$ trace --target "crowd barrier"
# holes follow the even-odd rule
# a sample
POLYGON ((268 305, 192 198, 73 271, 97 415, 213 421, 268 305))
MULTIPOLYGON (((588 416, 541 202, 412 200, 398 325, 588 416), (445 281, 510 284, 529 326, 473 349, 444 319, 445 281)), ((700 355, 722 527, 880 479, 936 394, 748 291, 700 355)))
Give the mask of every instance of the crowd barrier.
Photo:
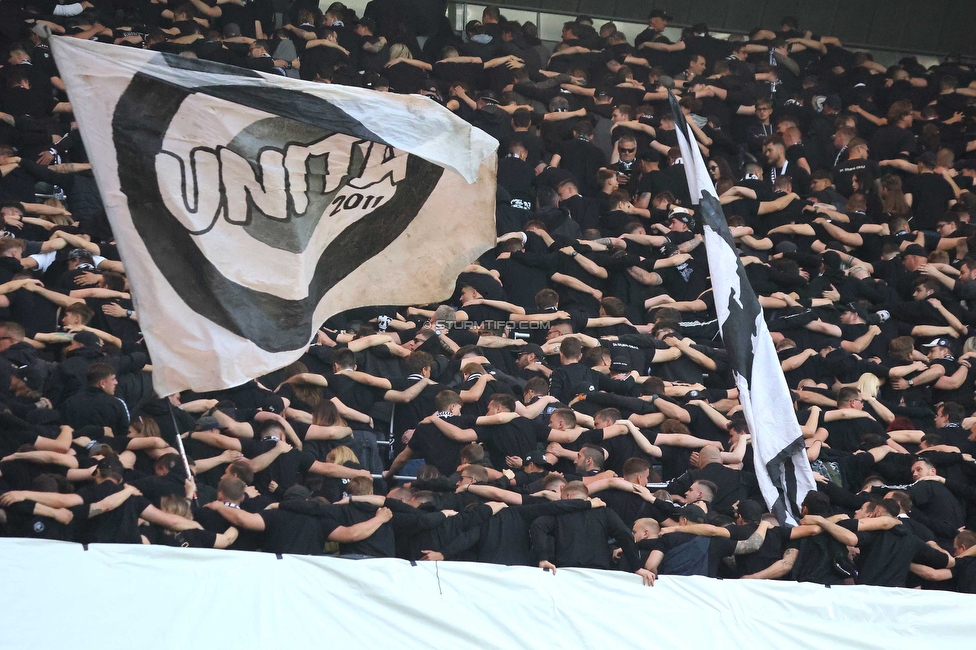
POLYGON ((944 650, 973 647, 976 596, 875 587, 832 587, 783 582, 725 581, 694 577, 660 577, 655 587, 645 587, 635 574, 560 568, 554 574, 533 568, 447 562, 414 564, 394 559, 360 560, 147 546, 89 545, 3 538, 0 542, 0 648, 78 650, 205 648, 209 650, 262 648, 452 648, 755 648, 918 648, 930 643, 944 650))

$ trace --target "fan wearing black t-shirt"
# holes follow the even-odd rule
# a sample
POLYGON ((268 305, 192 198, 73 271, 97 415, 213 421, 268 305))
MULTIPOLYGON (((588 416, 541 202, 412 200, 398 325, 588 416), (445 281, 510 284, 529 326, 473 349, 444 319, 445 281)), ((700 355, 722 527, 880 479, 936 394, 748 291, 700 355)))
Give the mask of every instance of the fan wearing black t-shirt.
POLYGON ((969 530, 964 530, 955 537, 953 544, 955 566, 937 569, 929 566, 914 563, 910 566, 912 572, 925 580, 939 582, 952 580, 956 591, 960 593, 976 594, 976 533, 969 530))
POLYGON ((311 493, 302 486, 294 486, 287 491, 284 499, 277 509, 265 510, 259 513, 250 513, 217 501, 212 502, 206 506, 216 511, 235 527, 264 533, 263 549, 267 552, 322 555, 326 540, 348 545, 366 539, 392 518, 392 511, 387 508, 379 508, 373 517, 350 526, 342 526, 334 517, 332 511, 334 507, 310 500, 311 493))
MULTIPOLYGON (((641 576, 645 585, 653 585, 655 576, 640 565, 636 555, 634 541, 630 531, 616 514, 606 508, 598 508, 576 512, 540 517, 534 521, 530 529, 533 547, 539 559, 540 568, 554 571, 560 566, 609 569, 611 562, 611 547, 607 544, 610 538, 615 539, 622 549, 628 567, 639 567, 634 572, 641 576)), ((589 499, 586 487, 582 482, 573 481, 562 486, 561 499, 589 499)))
POLYGON ((367 470, 348 468, 340 464, 318 461, 313 454, 295 449, 283 439, 287 436, 296 440, 295 433, 284 419, 273 414, 264 414, 269 420, 257 439, 241 439, 209 431, 193 432, 194 440, 219 448, 242 452, 250 461, 250 465, 255 474, 255 485, 263 494, 281 496, 290 487, 301 481, 307 473, 350 479, 359 476, 371 476, 367 470))
POLYGON ((94 484, 83 488, 74 494, 26 491, 8 491, 0 500, 0 506, 5 507, 23 500, 29 500, 51 508, 71 508, 78 519, 87 519, 77 538, 84 543, 142 543, 137 520, 142 519, 173 531, 203 528, 199 523, 161 511, 140 495, 137 489, 122 484, 124 468, 116 456, 99 460, 94 477, 94 484))
POLYGON ((920 564, 936 569, 952 568, 955 563, 952 557, 946 552, 925 542, 912 533, 911 529, 897 517, 900 510, 897 502, 887 499, 883 501, 867 501, 855 514, 855 519, 840 522, 841 526, 857 534, 859 552, 857 584, 880 586, 905 587, 911 564, 920 564))
POLYGON ((466 443, 453 440, 442 433, 433 419, 443 419, 462 430, 470 430, 475 422, 475 418, 461 415, 462 399, 455 391, 444 390, 435 397, 436 413, 427 417, 416 427, 405 448, 394 460, 389 469, 384 474, 384 478, 388 479, 396 474, 411 458, 423 458, 427 464, 437 467, 442 475, 449 476, 455 472, 460 462, 460 452, 466 443))

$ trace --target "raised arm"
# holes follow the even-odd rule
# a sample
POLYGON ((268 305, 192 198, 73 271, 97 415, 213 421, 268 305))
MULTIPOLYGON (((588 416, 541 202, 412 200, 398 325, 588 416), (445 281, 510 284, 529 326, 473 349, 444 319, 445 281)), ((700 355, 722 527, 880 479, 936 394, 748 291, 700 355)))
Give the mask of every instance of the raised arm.
POLYGON ((455 441, 468 443, 477 441, 477 433, 472 429, 462 429, 452 424, 445 419, 436 416, 432 416, 426 420, 432 424, 443 434, 447 437, 455 441))
POLYGON ((263 532, 266 526, 264 519, 260 514, 248 512, 239 508, 230 507, 219 501, 213 501, 204 506, 217 512, 234 527, 259 532, 263 532))
POLYGON ((377 510, 375 515, 369 520, 350 526, 341 526, 335 529, 328 537, 329 541, 348 544, 360 541, 369 537, 375 533, 381 526, 392 519, 393 513, 389 508, 383 507, 377 510))
POLYGON ((785 551, 782 559, 774 563, 765 569, 756 573, 742 576, 743 579, 777 579, 782 577, 791 572, 795 563, 798 553, 798 549, 790 548, 785 551))

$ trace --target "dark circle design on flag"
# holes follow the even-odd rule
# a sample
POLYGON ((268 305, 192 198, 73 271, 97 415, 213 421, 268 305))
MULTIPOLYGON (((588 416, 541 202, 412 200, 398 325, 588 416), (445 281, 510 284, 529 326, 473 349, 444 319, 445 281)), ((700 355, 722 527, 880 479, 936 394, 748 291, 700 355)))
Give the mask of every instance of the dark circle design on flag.
POLYGON ((184 101, 194 93, 204 94, 295 120, 329 132, 337 132, 379 143, 384 142, 351 116, 324 99, 281 88, 258 88, 235 85, 186 88, 137 72, 118 101, 112 122, 121 190, 126 197, 133 224, 158 270, 187 305, 200 315, 269 352, 296 350, 306 346, 314 333, 312 319, 315 308, 327 292, 356 269, 391 244, 413 221, 440 179, 444 169, 408 153, 405 175, 390 199, 340 232, 325 249, 316 264, 306 298, 296 301, 252 289, 227 278, 200 250, 188 229, 166 208, 160 192, 155 161, 175 115, 184 101))

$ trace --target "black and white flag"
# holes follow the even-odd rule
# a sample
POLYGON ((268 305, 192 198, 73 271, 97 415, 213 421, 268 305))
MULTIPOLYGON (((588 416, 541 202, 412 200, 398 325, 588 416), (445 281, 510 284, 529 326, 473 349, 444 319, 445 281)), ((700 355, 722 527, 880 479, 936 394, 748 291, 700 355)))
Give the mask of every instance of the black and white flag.
POLYGON ((447 298, 464 266, 494 245, 495 157, 497 142, 426 97, 388 94, 335 85, 309 83, 193 59, 69 38, 52 38, 52 45, 131 284, 140 322, 153 361, 155 389, 163 395, 186 389, 202 391, 234 386, 290 363, 300 357, 323 321, 337 312, 364 305, 425 303, 447 298))
POLYGON ((757 479, 767 505, 783 524, 795 525, 800 518, 798 505, 816 486, 806 453, 804 442, 787 384, 758 300, 742 265, 715 189, 695 139, 674 96, 669 95, 691 197, 699 206, 716 309, 723 340, 729 355, 743 410, 751 433, 757 479))

